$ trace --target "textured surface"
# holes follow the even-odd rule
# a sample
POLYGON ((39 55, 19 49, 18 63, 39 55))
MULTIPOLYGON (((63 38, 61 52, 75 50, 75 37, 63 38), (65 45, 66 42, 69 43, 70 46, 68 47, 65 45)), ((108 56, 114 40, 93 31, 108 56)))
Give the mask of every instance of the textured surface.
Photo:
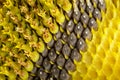
POLYGON ((77 65, 77 69, 74 73, 70 73, 73 75, 73 80, 120 80, 120 75, 119 77, 120 71, 120 63, 119 65, 120 57, 120 15, 120 0, 105 0, 106 2, 107 7, 106 14, 102 14, 103 17, 102 22, 98 22, 99 27, 97 32, 93 31, 92 30, 93 36, 92 42, 87 40, 86 39, 88 47, 87 52, 82 52, 82 58, 81 62, 77 62, 76 65, 77 65))
POLYGON ((57 80, 114 80, 120 80, 119 73, 120 75, 120 67, 119 63, 120 59, 120 19, 120 0, 65 0, 67 1, 61 0, 5 0, 7 1, 0 0, 0 80, 57 80))

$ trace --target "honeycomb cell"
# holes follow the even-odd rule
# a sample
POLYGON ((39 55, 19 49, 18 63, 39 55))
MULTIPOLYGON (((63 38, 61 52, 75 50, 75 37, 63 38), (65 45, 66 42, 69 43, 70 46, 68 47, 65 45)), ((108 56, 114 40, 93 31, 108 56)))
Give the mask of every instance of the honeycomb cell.
POLYGON ((94 37, 93 35, 93 43, 97 45, 96 46, 100 47, 98 46, 101 42, 101 34, 100 33, 96 33, 94 37))
POLYGON ((104 65, 103 63, 103 67, 102 70, 104 74, 108 77, 112 74, 113 71, 111 65, 110 67, 110 63, 105 63, 104 65))
POLYGON ((110 46, 110 43, 108 39, 109 38, 103 37, 101 42, 101 46, 105 48, 103 49, 107 51, 108 49, 109 51, 110 46), (107 43, 106 41, 107 39, 107 43))
POLYGON ((114 46, 118 44, 117 42, 112 42, 110 46, 110 51, 117 53, 118 51, 118 46, 114 46))
POLYGON ((80 72, 81 75, 85 75, 87 72, 87 65, 86 67, 85 63, 81 62, 83 63, 81 63, 77 64, 76 68, 77 66, 77 71, 80 72))
POLYGON ((117 31, 114 37, 115 41, 120 42, 120 38, 118 37, 120 37, 119 33, 120 35, 120 31, 117 31))
POLYGON ((117 57, 115 53, 108 52, 109 55, 105 56, 107 57, 105 58, 106 62, 110 63, 110 66, 114 67, 114 66, 116 62, 116 60, 115 55, 117 57))
POLYGON ((114 73, 113 75, 110 75, 112 76, 108 79, 111 80, 119 80, 119 77, 118 79, 114 73))
POLYGON ((95 69, 91 67, 90 67, 88 71, 88 73, 87 73, 90 78, 90 79, 95 80, 98 76, 98 75, 95 69))
POLYGON ((103 63, 100 57, 98 56, 94 56, 93 62, 92 65, 97 71, 101 70, 102 68, 103 63))
POLYGON ((101 59, 104 59, 106 56, 105 50, 100 46, 97 48, 97 55, 101 57, 101 59))
POLYGON ((108 35, 108 39, 112 39, 113 41, 115 34, 114 36, 114 32, 117 32, 115 30, 110 27, 105 29, 106 30, 105 33, 107 37, 108 35))
POLYGON ((84 79, 80 76, 80 72, 76 71, 72 74, 72 77, 73 75, 72 80, 82 80, 84 79), (77 76, 76 77, 76 75, 77 75, 77 76))
POLYGON ((114 73, 115 77, 118 77, 116 78, 120 79, 120 75, 119 77, 120 71, 120 65, 118 64, 119 62, 118 60, 117 63, 115 65, 113 71, 114 69, 114 73))
POLYGON ((87 75, 82 79, 85 80, 93 80, 87 75))
POLYGON ((93 58, 93 56, 89 53, 84 53, 82 59, 83 62, 87 65, 91 65, 93 58))
POLYGON ((96 50, 97 48, 95 44, 91 42, 88 46, 89 48, 88 52, 93 54, 90 55, 95 55, 96 54, 96 50))
POLYGON ((104 74, 100 74, 98 78, 98 80, 107 80, 106 76, 104 74))

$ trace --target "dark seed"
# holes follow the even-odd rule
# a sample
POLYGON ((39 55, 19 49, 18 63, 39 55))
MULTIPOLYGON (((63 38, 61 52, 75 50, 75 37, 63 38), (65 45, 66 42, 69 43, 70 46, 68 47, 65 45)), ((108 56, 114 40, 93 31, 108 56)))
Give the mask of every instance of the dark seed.
POLYGON ((39 59, 36 63, 36 65, 39 66, 41 65, 43 61, 43 57, 41 55, 39 59))
POLYGON ((96 6, 98 4, 98 0, 92 0, 93 5, 95 2, 96 6))
POLYGON ((39 77, 35 77, 31 80, 40 80, 40 78, 39 77))
POLYGON ((72 17, 72 15, 73 11, 71 9, 71 11, 67 13, 66 11, 65 15, 67 16, 68 20, 72 17))
POLYGON ((92 40, 92 34, 90 30, 88 29, 90 28, 86 28, 83 32, 82 35, 84 39, 92 40))
POLYGON ((62 40, 65 42, 67 42, 68 35, 66 35, 68 34, 64 32, 62 36, 62 40))
POLYGON ((54 45, 54 40, 52 39, 48 44, 47 42, 47 46, 50 48, 54 45))
POLYGON ((73 33, 72 32, 68 38, 68 42, 70 46, 74 47, 76 43, 77 39, 76 35, 73 33))
POLYGON ((51 76, 46 79, 48 80, 58 80, 52 76, 51 76))
POLYGON ((71 51, 70 46, 69 48, 68 44, 65 44, 62 49, 62 53, 63 53, 66 59, 68 59, 69 56, 71 51))
POLYGON ((80 22, 75 26, 74 31, 77 35, 77 36, 79 39, 84 28, 83 27, 81 23, 80 22))
POLYGON ((80 61, 82 56, 75 47, 72 51, 71 56, 72 61, 73 60, 80 61))
POLYGON ((87 3, 87 7, 86 10, 88 13, 92 13, 94 9, 94 8, 91 2, 90 1, 87 3))
POLYGON ((37 67, 34 67, 32 71, 31 70, 31 74, 35 74, 37 71, 37 67))
POLYGON ((67 24, 66 28, 67 34, 71 34, 69 33, 72 32, 74 27, 74 23, 73 20, 70 20, 67 24))
POLYGON ((62 25, 59 25, 63 28, 61 29, 65 29, 65 28, 67 21, 66 19, 62 25))
POLYGON ((66 70, 71 71, 75 71, 75 69, 76 69, 74 64, 71 59, 68 59, 66 63, 65 62, 65 66, 66 70))
POLYGON ((91 18, 88 23, 88 25, 91 29, 92 28, 97 31, 98 29, 98 27, 97 23, 94 18, 91 18))
POLYGON ((52 75, 56 78, 58 79, 60 70, 58 69, 56 65, 54 65, 51 70, 52 75))
POLYGON ((45 57, 48 55, 48 49, 46 47, 45 49, 42 53, 42 56, 45 57))
POLYGON ((60 51, 62 48, 62 43, 61 39, 58 39, 56 43, 55 44, 55 49, 56 51, 60 51))
POLYGON ((45 69, 45 70, 49 71, 51 67, 51 65, 48 59, 49 58, 45 58, 43 62, 43 66, 45 69))
POLYGON ((99 0, 98 7, 100 9, 104 11, 106 10, 106 8, 105 1, 103 0, 99 0))
POLYGON ((33 76, 29 76, 28 80, 33 80, 33 76))
POLYGON ((65 69, 63 69, 60 74, 60 80, 71 80, 71 76, 67 73, 65 69))
POLYGON ((75 0, 76 7, 77 6, 79 5, 79 0, 75 0))
POLYGON ((61 67, 63 67, 64 63, 65 63, 65 59, 61 53, 57 58, 57 65, 61 67))
POLYGON ((83 38, 80 38, 77 43, 77 47, 79 51, 83 51, 83 52, 87 50, 87 45, 84 40, 83 38))
POLYGON ((55 35, 55 39, 58 40, 61 36, 62 35, 60 31, 58 31, 55 35))
POLYGON ((77 6, 74 10, 73 15, 73 16, 75 23, 78 22, 81 14, 77 6))
POLYGON ((54 50, 55 49, 51 49, 48 55, 49 59, 53 62, 54 62, 57 56, 57 55, 54 50))
POLYGON ((89 18, 88 14, 85 12, 84 12, 81 17, 81 19, 82 23, 87 25, 89 18))
POLYGON ((86 5, 86 4, 85 0, 80 0, 80 2, 79 6, 81 10, 85 11, 86 5))
POLYGON ((99 9, 95 8, 94 13, 93 11, 93 16, 97 19, 101 20, 102 16, 101 15, 101 11, 100 13, 99 9))
POLYGON ((38 71, 38 75, 40 78, 40 80, 46 80, 47 76, 47 73, 43 71, 45 70, 42 68, 41 67, 38 71))

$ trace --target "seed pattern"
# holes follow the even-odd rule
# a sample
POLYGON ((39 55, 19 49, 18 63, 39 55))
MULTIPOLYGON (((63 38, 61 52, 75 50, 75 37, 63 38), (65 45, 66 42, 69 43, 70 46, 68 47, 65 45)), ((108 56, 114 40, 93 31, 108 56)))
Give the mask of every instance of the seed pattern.
MULTIPOLYGON (((2 61, 6 60, 7 65, 11 67, 13 71, 15 78, 11 80, 15 80, 18 78, 25 80, 59 80, 57 79, 64 80, 72 80, 72 76, 68 72, 73 72, 77 69, 76 68, 75 62, 81 61, 82 57, 81 52, 83 52, 87 50, 86 38, 88 40, 92 40, 92 34, 91 29, 98 30, 97 19, 101 21, 102 17, 101 11, 105 11, 106 7, 104 0, 66 0, 66 2, 63 0, 55 0, 57 1, 51 0, 26 0, 28 1, 22 0, 18 0, 18 2, 14 0, 9 0, 4 4, 8 6, 3 6, 3 9, 0 9, 0 31, 2 32, 0 36, 0 52, 5 54, 3 55, 0 54, 0 59, 3 59, 0 61, 0 65, 2 65, 5 63, 2 61), (28 66, 28 65, 24 63, 28 61, 32 62, 31 66, 34 65, 33 69, 32 70, 27 72, 26 70, 20 68, 28 66), (26 75, 23 75, 19 72, 22 72, 26 75), (38 53, 39 57, 35 57, 38 53), (4 60, 4 56, 8 56, 5 58, 4 60), (18 58, 20 60, 14 60, 18 58), (14 53, 18 53, 17 55, 14 53), (18 65, 18 67, 15 66, 18 65), (5 17, 5 22, 4 20, 5 17)), ((8 77, 8 80, 12 78, 8 75, 4 75, 8 77)), ((8 67, 2 67, 2 68, 7 70, 8 67)))

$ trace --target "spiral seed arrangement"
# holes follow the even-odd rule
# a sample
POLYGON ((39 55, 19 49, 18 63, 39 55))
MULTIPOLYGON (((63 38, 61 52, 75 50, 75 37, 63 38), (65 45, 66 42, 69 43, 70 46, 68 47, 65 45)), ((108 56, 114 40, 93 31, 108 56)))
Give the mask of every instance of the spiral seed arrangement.
POLYGON ((110 1, 108 0, 74 0, 9 0, 3 1, 5 0, 0 0, 0 80, 93 80, 103 80, 107 79, 116 80, 120 80, 119 76, 115 77, 115 74, 119 74, 120 66, 116 63, 119 62, 119 54, 115 54, 120 52, 119 45, 115 46, 120 42, 119 35, 120 19, 118 15, 120 15, 120 0, 115 0, 110 1), (115 70, 111 67, 115 62, 116 60, 115 70), (108 65, 107 61, 110 62, 108 65), (113 32, 116 31, 116 33, 113 32))

